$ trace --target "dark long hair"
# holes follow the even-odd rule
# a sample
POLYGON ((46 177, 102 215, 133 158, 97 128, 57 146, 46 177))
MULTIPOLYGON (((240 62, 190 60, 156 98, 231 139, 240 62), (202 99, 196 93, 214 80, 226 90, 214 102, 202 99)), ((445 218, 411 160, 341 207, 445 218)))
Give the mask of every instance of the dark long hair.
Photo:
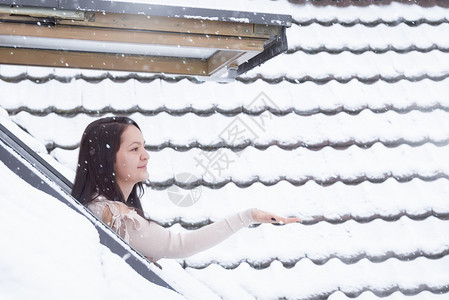
POLYGON ((98 195, 104 195, 108 200, 119 201, 135 208, 138 213, 143 216, 142 208, 140 198, 143 192, 143 185, 141 182, 136 184, 133 188, 128 198, 125 202, 124 196, 119 187, 116 180, 114 170, 116 153, 119 149, 120 145, 121 136, 127 126, 134 126, 140 129, 136 122, 129 118, 125 117, 105 117, 97 120, 89 124, 86 128, 81 139, 79 150, 79 155, 75 181, 72 190, 72 196, 86 206, 98 195))

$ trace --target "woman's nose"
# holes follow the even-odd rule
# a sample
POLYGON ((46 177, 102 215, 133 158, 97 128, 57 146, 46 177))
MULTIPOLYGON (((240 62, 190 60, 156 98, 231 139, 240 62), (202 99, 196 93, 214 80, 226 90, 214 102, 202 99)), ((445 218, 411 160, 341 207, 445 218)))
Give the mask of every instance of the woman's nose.
POLYGON ((149 160, 150 156, 146 150, 144 148, 143 154, 142 152, 141 159, 144 160, 149 160))

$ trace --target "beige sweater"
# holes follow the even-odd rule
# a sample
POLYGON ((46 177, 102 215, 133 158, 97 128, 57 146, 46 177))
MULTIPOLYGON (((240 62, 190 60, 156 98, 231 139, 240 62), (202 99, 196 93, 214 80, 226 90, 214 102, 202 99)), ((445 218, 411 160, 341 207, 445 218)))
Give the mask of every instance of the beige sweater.
POLYGON ((100 195, 87 206, 101 220, 106 205, 112 213, 112 221, 107 225, 120 235, 124 240, 143 255, 154 261, 164 258, 181 258, 190 256, 209 248, 221 242, 240 229, 255 223, 250 209, 233 215, 222 220, 196 230, 192 230, 186 233, 174 233, 156 223, 142 218, 134 209, 125 214, 120 211, 117 207, 125 206, 123 203, 111 201, 100 195))

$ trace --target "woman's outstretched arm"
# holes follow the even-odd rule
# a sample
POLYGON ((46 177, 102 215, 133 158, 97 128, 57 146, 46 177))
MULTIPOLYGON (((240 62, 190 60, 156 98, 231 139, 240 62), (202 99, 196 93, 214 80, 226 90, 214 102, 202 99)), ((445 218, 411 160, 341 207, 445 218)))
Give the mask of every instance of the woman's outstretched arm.
POLYGON ((266 212, 256 209, 249 209, 233 215, 229 217, 196 230, 192 230, 184 233, 175 233, 153 222, 146 220, 130 209, 121 206, 120 211, 121 225, 118 231, 121 236, 128 236, 130 245, 144 255, 155 261, 161 258, 184 258, 205 250, 214 246, 220 243, 239 230, 255 223, 280 223, 286 224, 294 222, 300 222, 301 220, 297 218, 285 218, 266 212))

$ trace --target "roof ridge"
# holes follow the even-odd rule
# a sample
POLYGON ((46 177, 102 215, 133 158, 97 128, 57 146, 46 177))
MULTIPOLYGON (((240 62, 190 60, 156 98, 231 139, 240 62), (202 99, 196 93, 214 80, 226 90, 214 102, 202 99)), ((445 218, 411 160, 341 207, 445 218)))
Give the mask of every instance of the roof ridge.
POLYGON ((340 54, 344 52, 349 52, 353 54, 362 54, 368 52, 373 52, 376 54, 383 54, 387 52, 392 51, 401 54, 405 54, 413 51, 423 53, 427 53, 435 50, 446 53, 449 53, 449 47, 445 48, 434 44, 431 46, 426 48, 424 47, 419 47, 415 45, 410 46, 405 48, 398 48, 394 46, 390 45, 384 47, 374 48, 370 46, 362 47, 364 48, 352 49, 347 46, 340 48, 333 49, 320 46, 319 48, 309 49, 299 46, 294 47, 287 50, 284 54, 294 54, 298 52, 303 52, 307 54, 312 55, 324 52, 331 54, 340 54))
POLYGON ((164 190, 173 185, 177 186, 184 189, 192 189, 203 186, 213 189, 218 189, 228 184, 232 183, 241 188, 245 188, 257 183, 267 186, 271 186, 285 181, 295 186, 301 186, 311 181, 312 181, 322 186, 329 186, 338 183, 342 183, 346 185, 357 185, 364 182, 381 183, 391 178, 399 182, 407 182, 415 179, 419 179, 426 182, 433 181, 443 178, 449 180, 449 174, 439 171, 431 175, 422 175, 418 173, 414 173, 405 175, 389 174, 385 174, 381 177, 365 175, 360 175, 356 177, 344 178, 340 176, 336 176, 323 179, 315 178, 312 176, 308 176, 298 179, 290 179, 283 176, 278 176, 276 179, 267 181, 260 179, 259 176, 254 176, 251 180, 245 181, 239 181, 232 179, 227 179, 216 182, 211 182, 207 181, 202 178, 187 183, 182 181, 178 181, 175 177, 162 181, 147 181, 145 185, 156 190, 164 190))
MULTIPOLYGON (((392 282, 384 281, 383 277, 381 283, 372 285, 372 282, 363 277, 353 277, 358 279, 356 285, 352 280, 349 285, 347 280, 342 281, 338 280, 332 282, 333 284, 324 287, 307 290, 307 294, 303 294, 301 299, 326 299, 335 293, 341 293, 350 298, 355 298, 366 292, 370 292, 379 297, 385 297, 397 292, 407 296, 417 295, 422 292, 427 291, 434 294, 447 294, 449 291, 449 286, 442 282, 429 283, 426 277, 411 282, 406 279, 398 282, 396 277, 400 276, 393 268, 393 273, 383 275, 390 275, 392 282)), ((210 274, 211 271, 217 272, 216 266, 223 270, 219 274, 225 278, 243 272, 249 276, 262 272, 260 278, 273 277, 271 271, 269 274, 263 270, 257 270, 250 267, 245 263, 244 268, 240 267, 233 270, 228 270, 218 265, 211 265, 212 267, 207 268, 204 274, 210 274)), ((302 265, 298 265, 292 268, 292 274, 300 274, 305 272, 304 278, 309 278, 308 271, 315 266, 307 262, 308 257, 302 265)), ((413 265, 414 271, 418 271, 422 260, 428 260, 427 258, 419 257, 416 262, 412 261, 408 262, 404 261, 399 261, 400 267, 405 264, 413 265)), ((372 267, 376 266, 374 262, 362 261, 359 267, 364 271, 368 271, 372 267)), ((339 273, 340 275, 356 271, 358 265, 353 265, 339 273)), ((326 272, 328 268, 324 268, 316 273, 311 275, 313 279, 320 280, 321 272, 326 272)), ((279 299, 290 296, 292 291, 284 291, 277 295, 279 299)), ((278 264, 277 261, 273 261, 274 265, 269 267, 277 271, 278 264)), ((286 279, 281 277, 274 280, 277 283, 286 279)), ((430 270, 424 269, 423 273, 431 274, 430 270)), ((441 262, 436 261, 431 265, 436 265, 441 262)), ((443 263, 447 261, 447 258, 442 258, 443 263)), ((390 264, 395 265, 396 261, 391 261, 390 264)), ((337 273, 329 275, 335 278, 337 273)), ((346 266, 343 264, 337 264, 339 266, 346 266)), ((336 258, 331 262, 336 263, 336 258)), ((409 270, 402 270, 403 273, 409 270)), ((194 268, 192 272, 197 272, 194 268)), ((414 278, 419 275, 415 274, 414 278)))
POLYGON ((444 1, 432 0, 412 0, 414 1, 406 0, 366 0, 362 1, 356 0, 341 0, 337 1, 333 0, 289 0, 287 1, 293 4, 299 4, 301 5, 308 4, 313 6, 322 7, 332 6, 339 7, 356 6, 354 7, 377 6, 386 6, 390 4, 396 3, 413 6, 412 5, 423 7, 449 7, 449 3, 445 3, 444 1))
MULTIPOLYGON (((377 75, 365 77, 356 75, 341 77, 333 75, 327 75, 324 77, 313 77, 309 75, 293 78, 288 76, 268 77, 258 74, 253 77, 238 77, 234 80, 247 84, 253 83, 259 80, 272 84, 277 84, 285 81, 294 84, 299 84, 307 82, 312 82, 320 85, 335 81, 339 83, 348 83, 353 80, 367 84, 371 84, 379 81, 383 81, 389 83, 395 83, 404 80, 412 82, 421 81, 427 79, 434 81, 442 81, 449 77, 449 73, 441 75, 432 75, 426 74, 411 76, 401 75, 391 76, 377 75)), ((201 84, 204 83, 195 77, 185 76, 167 76, 163 75, 141 76, 134 73, 124 76, 115 76, 108 73, 92 77, 81 74, 73 76, 61 76, 50 74, 42 77, 32 76, 25 73, 14 76, 8 76, 0 75, 0 80, 10 83, 16 83, 27 80, 37 83, 45 83, 52 80, 56 80, 63 83, 68 83, 72 81, 81 79, 91 83, 98 83, 104 80, 108 79, 114 82, 124 82, 133 79, 142 82, 151 82, 155 80, 160 80, 168 82, 178 82, 185 79, 193 83, 201 84)))
POLYGON ((111 113, 129 116, 136 113, 146 116, 155 116, 162 113, 165 113, 171 116, 180 116, 191 113, 201 117, 206 117, 217 114, 217 113, 227 117, 234 117, 240 114, 252 116, 259 116, 267 111, 276 116, 285 116, 291 114, 295 114, 299 116, 309 116, 321 114, 332 116, 342 113, 353 115, 357 115, 365 111, 370 111, 376 114, 386 113, 390 111, 403 114, 414 111, 427 112, 438 110, 449 112, 449 105, 439 104, 433 104, 426 106, 413 103, 409 103, 405 108, 402 103, 400 108, 393 105, 395 104, 384 104, 375 108, 370 108, 368 104, 358 108, 348 108, 343 105, 329 109, 321 107, 306 110, 304 109, 298 109, 292 106, 285 108, 275 108, 268 106, 258 109, 254 108, 254 110, 237 104, 234 108, 220 108, 213 104, 208 108, 197 109, 191 106, 189 106, 179 109, 168 108, 164 105, 154 109, 148 109, 142 108, 136 105, 127 109, 117 109, 107 106, 100 109, 90 109, 79 106, 68 109, 58 108, 54 106, 48 106, 45 108, 35 109, 24 106, 20 106, 16 108, 6 108, 6 110, 11 117, 22 112, 26 112, 34 116, 45 116, 52 113, 66 117, 73 117, 81 114, 91 116, 99 117, 111 113))
POLYGON ((341 77, 333 75, 328 75, 319 78, 308 75, 297 78, 293 78, 286 76, 270 77, 266 77, 262 75, 258 74, 253 77, 237 77, 236 80, 246 84, 253 83, 259 80, 272 84, 277 84, 286 81, 295 84, 299 84, 307 82, 312 82, 320 85, 335 81, 339 83, 348 83, 353 80, 359 81, 359 82, 367 84, 371 84, 379 81, 383 81, 389 83, 395 83, 404 80, 412 82, 421 81, 427 79, 434 81, 442 81, 447 78, 449 78, 449 73, 441 75, 433 75, 425 74, 413 76, 409 76, 403 75, 392 76, 376 75, 368 77, 355 76, 341 77))
MULTIPOLYGON (((182 152, 197 148, 203 151, 218 151, 221 149, 228 149, 236 152, 241 151, 249 147, 264 151, 271 147, 278 147, 283 150, 295 150, 299 148, 303 148, 314 151, 318 151, 328 147, 333 149, 342 150, 354 146, 364 149, 368 149, 376 144, 380 144, 388 148, 395 148, 403 145, 407 145, 411 147, 418 147, 428 143, 432 144, 438 147, 449 146, 449 137, 438 141, 430 138, 424 135, 420 140, 409 140, 401 138, 393 140, 383 140, 380 138, 374 138, 368 141, 359 141, 353 138, 336 142, 325 139, 319 142, 311 143, 302 141, 298 141, 294 143, 287 143, 277 140, 273 140, 263 143, 256 143, 250 140, 246 140, 237 144, 230 144, 226 142, 218 142, 214 144, 205 144, 198 142, 198 140, 188 143, 181 143, 177 144, 171 140, 157 145, 146 145, 145 148, 150 151, 160 151, 167 148, 182 152)), ((47 151, 50 152, 56 149, 69 150, 75 150, 79 147, 79 143, 72 145, 63 145, 54 142, 46 144, 47 151)))
POLYGON ((393 26, 397 26, 401 24, 405 24, 411 27, 415 27, 423 24, 427 24, 433 26, 438 26, 445 23, 449 23, 449 20, 446 18, 442 18, 438 20, 430 20, 422 18, 415 20, 409 20, 403 17, 401 17, 393 21, 389 21, 379 18, 373 21, 364 21, 359 18, 349 21, 339 20, 338 18, 334 18, 331 20, 320 20, 316 18, 305 20, 298 20, 293 17, 292 24, 303 26, 307 26, 315 24, 328 27, 337 24, 347 27, 351 27, 357 25, 362 25, 368 27, 374 27, 381 24, 384 24, 391 27, 393 26))
POLYGON ((251 261, 247 259, 240 259, 235 262, 228 262, 221 263, 214 260, 206 263, 189 263, 188 260, 184 260, 182 268, 203 269, 211 265, 218 265, 224 268, 231 270, 235 269, 243 262, 247 263, 251 268, 259 270, 269 268, 271 264, 276 261, 280 262, 285 268, 292 268, 299 262, 304 259, 309 259, 314 265, 323 265, 332 259, 337 259, 347 265, 355 264, 364 259, 366 259, 371 262, 376 263, 384 262, 390 258, 394 258, 400 261, 411 261, 421 257, 429 259, 438 259, 443 257, 449 255, 449 247, 444 249, 440 249, 436 252, 427 251, 422 249, 417 249, 409 253, 399 254, 394 251, 389 251, 381 255, 372 255, 365 253, 367 252, 359 253, 355 256, 340 254, 330 254, 323 258, 300 257, 295 259, 284 259, 277 257, 275 257, 268 260, 260 261, 251 261))
MULTIPOLYGON (((435 218, 444 221, 449 220, 449 211, 446 213, 442 213, 436 212, 432 209, 418 214, 409 213, 405 210, 393 215, 381 215, 377 213, 364 217, 355 216, 348 214, 344 216, 339 216, 334 218, 330 218, 323 216, 314 216, 309 219, 303 217, 302 225, 309 226, 324 222, 334 225, 342 224, 349 221, 353 221, 357 223, 364 224, 379 220, 390 222, 396 221, 404 217, 406 217, 414 221, 422 221, 428 218, 435 218)), ((158 223, 167 228, 168 228, 178 223, 183 228, 190 230, 198 229, 202 227, 213 223, 211 219, 205 219, 201 221, 193 222, 184 221, 181 217, 177 217, 169 221, 158 221, 158 223)), ((257 227, 261 225, 256 223, 256 225, 252 225, 252 227, 257 227)), ((280 225, 271 225, 275 227, 280 225)))

